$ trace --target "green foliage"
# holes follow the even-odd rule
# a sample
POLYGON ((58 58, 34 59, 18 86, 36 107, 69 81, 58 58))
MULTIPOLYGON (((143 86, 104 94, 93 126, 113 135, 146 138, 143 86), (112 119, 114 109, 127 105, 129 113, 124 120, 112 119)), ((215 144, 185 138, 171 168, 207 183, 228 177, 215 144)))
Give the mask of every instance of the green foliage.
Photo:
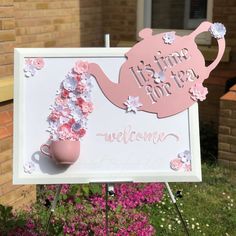
POLYGON ((2 236, 7 236, 10 231, 14 228, 21 227, 23 227, 25 223, 25 220, 22 218, 21 217, 15 218, 14 214, 12 212, 12 207, 6 206, 4 206, 0 204, 0 232, 2 236))
MULTIPOLYGON (((236 191, 235 187, 236 181, 236 171, 227 169, 213 165, 203 164, 202 168, 203 172, 203 182, 199 183, 186 183, 170 184, 173 191, 181 190, 183 197, 181 198, 177 198, 177 203, 187 224, 191 236, 208 235, 220 236, 225 235, 236 235, 236 209, 235 205, 236 197, 236 191)), ((181 222, 169 197, 166 191, 164 195, 162 202, 151 206, 146 206, 142 209, 150 214, 151 222, 155 227, 158 234, 158 236, 181 236, 185 234, 181 222)))

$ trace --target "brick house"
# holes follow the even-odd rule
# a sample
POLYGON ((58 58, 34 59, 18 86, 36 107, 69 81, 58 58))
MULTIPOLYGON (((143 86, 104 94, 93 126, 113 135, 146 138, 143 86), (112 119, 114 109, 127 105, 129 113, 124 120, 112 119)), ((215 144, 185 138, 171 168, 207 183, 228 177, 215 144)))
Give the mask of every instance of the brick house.
MULTIPOLYGON (((111 46, 131 46, 137 39, 137 31, 145 26, 159 29, 180 28, 179 34, 186 33, 204 18, 214 22, 223 22, 228 32, 226 38, 227 48, 222 62, 206 82, 209 92, 208 99, 200 105, 200 120, 212 121, 219 126, 219 160, 222 164, 236 167, 236 160, 235 156, 236 148, 236 86, 232 87, 229 92, 225 94, 226 82, 236 76, 236 0, 202 0, 196 1, 184 0, 166 1, 154 0, 66 0, 36 0, 1 0, 0 5, 0 120, 0 203, 13 205, 17 208, 36 199, 35 186, 12 186, 12 160, 13 86, 13 48, 18 47, 99 47, 104 46, 103 33, 111 33, 111 46), (191 3, 191 7, 185 7, 191 3)), ((203 37, 200 41, 202 53, 209 62, 213 60, 217 51, 216 44, 203 37)))

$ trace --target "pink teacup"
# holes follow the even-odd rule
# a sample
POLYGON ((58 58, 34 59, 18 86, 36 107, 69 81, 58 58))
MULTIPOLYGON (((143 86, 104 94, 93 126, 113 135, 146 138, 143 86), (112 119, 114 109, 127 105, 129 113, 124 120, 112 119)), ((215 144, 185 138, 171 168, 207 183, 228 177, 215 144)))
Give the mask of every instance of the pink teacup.
POLYGON ((53 141, 49 144, 45 144, 41 145, 40 150, 42 153, 48 156, 54 160, 59 164, 72 164, 78 159, 80 152, 80 141, 74 141, 66 140, 64 141, 53 141), (44 149, 47 148, 47 151, 44 149))

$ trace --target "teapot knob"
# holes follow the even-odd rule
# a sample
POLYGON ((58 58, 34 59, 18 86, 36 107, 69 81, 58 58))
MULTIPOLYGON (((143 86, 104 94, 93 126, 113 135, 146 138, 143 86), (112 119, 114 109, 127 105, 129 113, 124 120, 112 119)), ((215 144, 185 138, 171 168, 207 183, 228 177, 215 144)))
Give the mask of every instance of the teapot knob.
POLYGON ((139 37, 143 39, 150 37, 151 37, 153 32, 152 29, 148 28, 144 28, 146 29, 142 29, 139 33, 139 37))

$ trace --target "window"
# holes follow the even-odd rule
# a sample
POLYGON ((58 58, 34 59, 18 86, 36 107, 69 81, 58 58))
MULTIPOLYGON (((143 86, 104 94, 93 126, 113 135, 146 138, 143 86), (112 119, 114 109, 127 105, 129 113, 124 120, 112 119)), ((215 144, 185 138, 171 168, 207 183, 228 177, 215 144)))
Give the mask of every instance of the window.
MULTIPOLYGON (((148 27, 153 29, 155 33, 159 33, 164 31, 173 30, 179 35, 183 35, 188 34, 194 29, 203 21, 207 20, 212 21, 213 0, 150 0, 138 0, 137 15, 137 31, 143 28, 148 27)), ((197 39, 197 44, 203 44, 207 45, 211 44, 211 37, 209 33, 205 32, 200 35, 197 39)))

